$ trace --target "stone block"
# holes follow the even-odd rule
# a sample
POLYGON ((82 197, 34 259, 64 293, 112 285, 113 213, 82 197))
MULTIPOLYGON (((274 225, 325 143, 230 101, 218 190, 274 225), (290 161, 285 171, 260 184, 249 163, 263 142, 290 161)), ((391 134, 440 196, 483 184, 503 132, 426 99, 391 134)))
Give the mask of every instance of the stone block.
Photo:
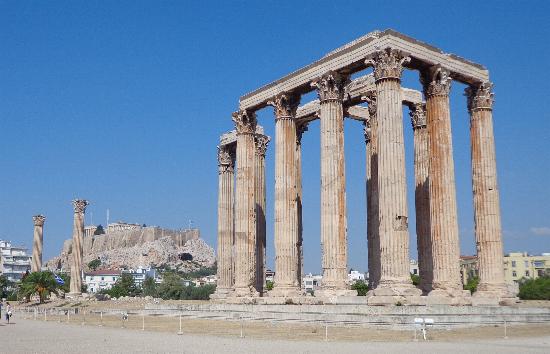
POLYGON ((373 296, 369 298, 368 299, 368 305, 377 306, 386 306, 397 305, 398 303, 405 304, 406 302, 404 297, 400 296, 373 296))

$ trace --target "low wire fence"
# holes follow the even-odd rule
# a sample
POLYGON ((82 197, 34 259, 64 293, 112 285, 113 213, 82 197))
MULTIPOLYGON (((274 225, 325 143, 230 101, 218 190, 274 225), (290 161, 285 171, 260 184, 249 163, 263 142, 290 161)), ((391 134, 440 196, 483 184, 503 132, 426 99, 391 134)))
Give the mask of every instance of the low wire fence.
POLYGON ((507 338, 511 336, 520 336, 532 331, 532 326, 547 325, 546 331, 550 330, 550 316, 537 316, 528 321, 520 320, 514 315, 501 315, 502 320, 489 319, 482 321, 482 327, 466 328, 473 323, 465 317, 463 322, 446 322, 438 320, 436 315, 430 319, 433 323, 428 324, 418 318, 398 321, 382 316, 364 321, 348 321, 324 319, 290 318, 251 317, 244 313, 221 314, 193 313, 193 311, 173 311, 168 314, 160 314, 150 310, 142 310, 90 309, 77 307, 59 308, 28 307, 16 309, 14 316, 28 320, 54 322, 73 325, 118 328, 147 331, 170 332, 176 334, 205 334, 217 336, 269 338, 282 338, 300 340, 379 340, 387 339, 400 340, 432 340, 452 338, 458 334, 462 337, 478 337, 507 338), (526 324, 531 326, 517 326, 526 324))

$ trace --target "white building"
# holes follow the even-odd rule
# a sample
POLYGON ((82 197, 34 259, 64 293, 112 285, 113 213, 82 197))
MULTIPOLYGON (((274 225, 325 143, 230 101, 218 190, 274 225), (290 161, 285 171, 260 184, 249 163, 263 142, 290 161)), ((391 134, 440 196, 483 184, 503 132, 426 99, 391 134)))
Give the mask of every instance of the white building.
POLYGON ((355 270, 350 270, 350 271, 348 275, 348 282, 351 284, 353 284, 358 281, 365 281, 365 274, 355 270))
POLYGON ((134 279, 134 282, 136 286, 141 287, 144 281, 147 277, 150 277, 154 279, 156 283, 160 283, 161 281, 160 277, 158 276, 155 268, 150 268, 139 267, 135 269, 122 270, 122 273, 126 273, 131 275, 134 279))
POLYGON ((120 270, 97 270, 91 272, 85 273, 84 282, 87 287, 88 293, 95 293, 105 289, 110 289, 117 281, 121 274, 120 270))
POLYGON ((312 273, 311 273, 304 275, 302 278, 302 283, 303 289, 307 292, 313 292, 319 288, 321 284, 322 276, 323 275, 312 275, 312 273))
POLYGON ((13 246, 10 241, 6 241, 0 240, 0 274, 5 275, 10 282, 19 281, 26 272, 31 270, 31 257, 27 253, 27 248, 23 246, 13 246))
POLYGON ((128 223, 120 221, 113 223, 109 223, 107 226, 107 233, 110 233, 118 231, 133 230, 140 230, 143 226, 139 224, 128 223))
POLYGON ((419 275, 419 271, 418 262, 417 260, 411 259, 410 262, 410 274, 419 275))

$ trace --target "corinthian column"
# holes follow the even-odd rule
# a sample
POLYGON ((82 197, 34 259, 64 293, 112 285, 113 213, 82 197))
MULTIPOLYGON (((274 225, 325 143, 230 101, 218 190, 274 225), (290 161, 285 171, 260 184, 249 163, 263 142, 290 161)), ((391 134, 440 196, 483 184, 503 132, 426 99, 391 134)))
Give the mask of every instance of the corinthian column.
POLYGON ((432 277, 433 277, 432 270, 430 230, 429 183, 428 175, 429 169, 428 140, 428 134, 426 122, 425 106, 420 102, 411 107, 410 113, 414 139, 414 156, 415 190, 416 226, 418 259, 420 282, 420 287, 424 293, 428 293, 431 289, 432 277))
POLYGON ((46 218, 42 215, 33 216, 34 226, 33 249, 31 269, 31 272, 36 272, 41 271, 42 264, 43 242, 43 226, 46 218))
POLYGON ((233 286, 233 259, 232 255, 234 240, 234 229, 233 225, 234 221, 234 175, 235 153, 235 145, 226 145, 218 148, 218 168, 219 178, 218 201, 218 232, 217 283, 215 298, 225 298, 233 286))
POLYGON ((463 293, 460 278, 459 242, 454 168, 449 104, 449 94, 452 80, 448 71, 440 67, 432 67, 422 73, 421 77, 426 98, 426 104, 427 126, 429 138, 429 182, 431 238, 432 248, 433 272, 432 290, 429 295, 452 296, 459 296, 463 293))
POLYGON ((275 126, 275 220, 274 226, 275 232, 275 282, 272 296, 296 296, 300 294, 299 272, 300 262, 298 212, 297 198, 296 163, 296 143, 297 137, 296 132, 295 115, 299 102, 299 96, 284 93, 275 97, 273 101, 268 102, 275 108, 276 121, 275 126))
POLYGON ((476 239, 480 281, 475 296, 491 296, 497 298, 511 297, 504 282, 502 232, 501 227, 499 193, 497 179, 495 147, 493 129, 492 109, 493 101, 492 83, 486 81, 475 87, 466 88, 466 94, 468 98, 468 107, 470 114, 470 121, 472 168, 474 203, 475 233, 476 239))
POLYGON ((256 118, 255 113, 247 111, 240 111, 233 114, 233 120, 236 126, 237 134, 237 142, 236 161, 237 167, 235 213, 235 282, 234 286, 235 290, 232 294, 236 296, 259 296, 256 287, 256 215, 255 182, 255 138, 256 118))
POLYGON ((343 100, 344 86, 350 78, 335 72, 329 72, 312 84, 316 88, 320 102, 321 160, 321 232, 323 277, 322 282, 322 295, 346 294, 347 266, 347 232, 346 209, 345 176, 343 114, 343 100))
POLYGON ((405 155, 403 131, 402 101, 400 80, 403 68, 403 64, 410 59, 403 53, 394 49, 387 48, 374 54, 366 63, 374 66, 374 73, 377 95, 377 115, 376 144, 378 167, 378 211, 381 273, 378 285, 374 291, 374 295, 384 296, 405 295, 415 295, 420 292, 411 285, 409 263, 409 246, 408 217, 405 168, 405 155))
POLYGON ((263 135, 256 135, 255 142, 255 188, 256 210, 256 284, 256 290, 262 295, 265 291, 264 287, 265 283, 266 241, 266 196, 265 173, 265 156, 270 137, 263 135))
POLYGON ((77 295, 81 294, 82 280, 82 269, 83 247, 84 225, 84 218, 85 210, 89 202, 86 200, 77 199, 72 201, 74 209, 73 235, 72 244, 72 250, 73 260, 71 269, 70 290, 70 294, 77 295))
POLYGON ((296 127, 296 133, 297 137, 296 142, 296 165, 295 169, 296 175, 297 210, 298 230, 298 244, 299 254, 298 281, 303 291, 304 286, 302 279, 304 272, 303 240, 303 229, 302 206, 303 193, 302 192, 302 170, 301 147, 303 133, 308 130, 308 122, 303 123, 298 123, 296 127))
POLYGON ((366 147, 366 161, 367 159, 366 174, 367 208, 367 235, 368 257, 369 282, 369 286, 372 290, 376 287, 380 279, 380 272, 381 268, 380 259, 380 242, 378 232, 378 159, 376 147, 377 141, 375 133, 377 129, 376 111, 377 111, 376 91, 371 91, 363 98, 368 102, 369 120, 365 122, 364 132, 366 147))

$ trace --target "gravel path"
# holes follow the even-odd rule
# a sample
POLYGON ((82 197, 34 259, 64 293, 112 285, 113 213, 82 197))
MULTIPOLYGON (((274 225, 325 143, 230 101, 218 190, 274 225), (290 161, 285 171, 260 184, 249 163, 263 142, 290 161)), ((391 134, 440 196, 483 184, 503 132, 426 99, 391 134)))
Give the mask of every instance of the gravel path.
POLYGON ((332 353, 381 353, 404 352, 408 354, 433 352, 456 353, 550 353, 550 336, 515 339, 487 340, 460 342, 334 342, 308 341, 266 340, 257 339, 217 337, 204 335, 181 335, 102 327, 83 326, 50 322, 17 319, 15 324, 6 325, 3 321, 0 325, 0 353, 7 353, 162 353, 332 353))

